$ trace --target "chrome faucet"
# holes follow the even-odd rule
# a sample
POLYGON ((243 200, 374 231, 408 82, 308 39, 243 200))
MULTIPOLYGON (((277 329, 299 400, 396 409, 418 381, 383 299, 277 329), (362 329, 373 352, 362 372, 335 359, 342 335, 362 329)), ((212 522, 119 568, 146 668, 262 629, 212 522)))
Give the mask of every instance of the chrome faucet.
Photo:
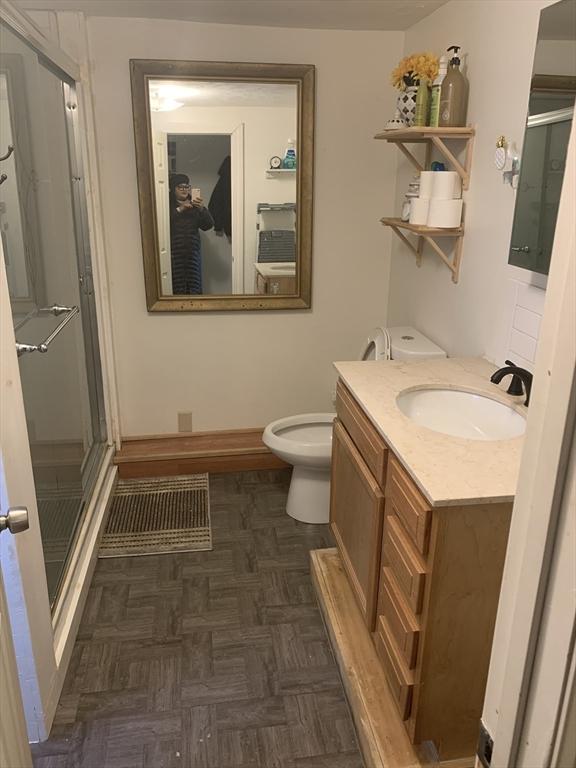
POLYGON ((512 375, 512 379, 509 387, 507 393, 513 395, 522 395, 525 391, 526 395, 525 406, 529 405, 530 398, 533 379, 533 375, 527 370, 515 365, 512 361, 506 360, 506 366, 498 370, 492 375, 490 381, 498 385, 506 375, 512 375))

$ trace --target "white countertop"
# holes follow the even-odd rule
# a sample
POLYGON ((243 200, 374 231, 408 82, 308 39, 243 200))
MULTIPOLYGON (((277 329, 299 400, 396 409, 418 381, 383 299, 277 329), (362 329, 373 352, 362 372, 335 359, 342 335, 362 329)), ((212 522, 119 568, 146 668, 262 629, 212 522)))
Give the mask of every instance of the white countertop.
POLYGON ((295 276, 296 271, 295 262, 262 262, 254 264, 256 271, 260 273, 264 277, 272 277, 295 276))
POLYGON ((523 437, 494 441, 475 440, 449 436, 417 425, 402 413, 396 405, 396 398, 404 389, 427 386, 464 390, 486 395, 512 406, 526 415, 527 409, 506 393, 509 377, 500 386, 490 382, 490 377, 497 367, 482 358, 426 359, 418 362, 390 361, 336 362, 335 366, 341 378, 361 405, 373 424, 413 479, 432 506, 452 506, 464 504, 508 502, 514 500, 523 442, 523 437))

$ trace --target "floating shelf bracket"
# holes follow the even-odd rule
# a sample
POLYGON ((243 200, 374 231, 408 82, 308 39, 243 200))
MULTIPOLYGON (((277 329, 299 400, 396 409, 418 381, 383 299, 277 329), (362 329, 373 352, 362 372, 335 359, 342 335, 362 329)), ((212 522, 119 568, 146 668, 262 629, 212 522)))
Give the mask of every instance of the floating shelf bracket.
POLYGON ((449 149, 441 138, 437 136, 432 136, 431 140, 433 144, 459 175, 462 181, 462 186, 463 190, 467 190, 469 186, 470 175, 471 149, 473 139, 469 138, 466 149, 465 163, 464 167, 449 149))
POLYGON ((442 229, 413 225, 396 218, 389 218, 385 217, 380 220, 383 225, 390 227, 411 251, 415 255, 417 266, 421 268, 424 243, 429 244, 434 251, 451 272, 453 283, 458 283, 462 251, 463 237, 463 227, 452 229, 442 229), (456 240, 452 258, 441 248, 435 238, 451 238, 456 240), (408 239, 402 230, 410 231, 419 237, 416 245, 408 239))
POLYGON ((462 178, 462 187, 465 191, 469 186, 473 144, 475 132, 473 127, 452 128, 410 127, 402 129, 390 129, 377 134, 375 138, 396 144, 403 154, 418 171, 423 171, 429 167, 432 146, 434 147, 462 178), (461 163, 446 145, 445 140, 466 140, 466 148, 464 164, 461 163), (404 145, 409 144, 422 144, 426 144, 426 157, 423 165, 409 148, 404 145))

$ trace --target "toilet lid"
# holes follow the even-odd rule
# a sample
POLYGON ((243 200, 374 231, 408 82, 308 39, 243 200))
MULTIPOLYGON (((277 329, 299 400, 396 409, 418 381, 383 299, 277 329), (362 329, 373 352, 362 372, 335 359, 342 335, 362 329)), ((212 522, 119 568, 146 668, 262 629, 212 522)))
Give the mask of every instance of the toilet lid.
POLYGON ((377 327, 370 332, 361 351, 360 360, 364 361, 369 360, 386 360, 390 359, 390 346, 389 337, 386 331, 382 327, 377 327))

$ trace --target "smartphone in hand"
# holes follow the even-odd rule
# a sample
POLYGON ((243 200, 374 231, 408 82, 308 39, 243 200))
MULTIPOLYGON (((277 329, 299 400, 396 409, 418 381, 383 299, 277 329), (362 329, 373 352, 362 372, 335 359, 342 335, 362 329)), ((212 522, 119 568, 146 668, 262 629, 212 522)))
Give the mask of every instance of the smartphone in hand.
POLYGON ((191 199, 194 200, 202 197, 200 188, 192 188, 191 191, 191 199))

